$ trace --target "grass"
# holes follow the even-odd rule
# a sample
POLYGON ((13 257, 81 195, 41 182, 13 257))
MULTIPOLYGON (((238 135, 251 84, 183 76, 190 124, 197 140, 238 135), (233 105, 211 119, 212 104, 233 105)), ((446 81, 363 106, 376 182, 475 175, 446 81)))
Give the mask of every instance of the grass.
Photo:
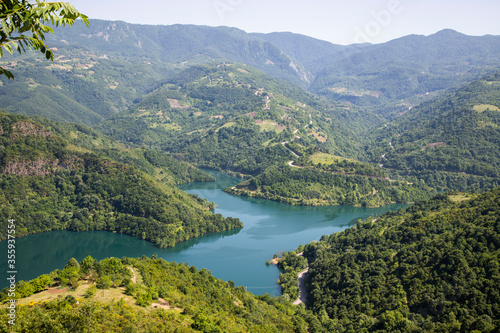
POLYGON ((480 105, 475 105, 474 108, 475 111, 481 113, 488 110, 491 111, 496 111, 500 112, 500 108, 499 108, 496 106, 488 104, 478 104, 480 105))
POLYGON ((262 143, 262 146, 266 147, 270 145, 270 143, 275 139, 272 139, 268 140, 262 143))
MULTIPOLYGON (((74 290, 72 290, 67 287, 54 287, 49 289, 18 300, 15 302, 19 305, 32 305, 36 303, 40 303, 52 301, 70 295, 74 297, 78 300, 81 300, 85 298, 85 294, 92 284, 85 280, 80 280, 80 285, 74 290)), ((134 297, 124 294, 124 288, 110 288, 106 289, 98 289, 92 299, 94 301, 103 303, 107 303, 123 299, 127 304, 136 308, 141 308, 136 303, 134 297)), ((135 275, 135 283, 140 285, 143 281, 142 277, 138 269, 130 266, 128 267, 133 273, 133 278, 135 275)))
POLYGON ((456 202, 460 202, 472 199, 473 198, 477 196, 466 193, 459 193, 461 192, 453 194, 448 195, 448 197, 451 201, 456 202))
POLYGON ((217 127, 216 132, 218 132, 221 128, 230 127, 236 124, 236 122, 228 122, 226 123, 218 128, 217 127))
POLYGON ((168 131, 172 130, 173 131, 181 131, 182 129, 182 127, 175 123, 160 124, 158 123, 153 123, 149 126, 152 128, 162 127, 164 129, 168 131))
POLYGON ((279 125, 271 121, 267 120, 260 122, 256 122, 256 124, 260 127, 260 131, 273 131, 277 133, 280 133, 284 130, 282 128, 278 128, 279 125))
POLYGON ((322 163, 324 165, 329 165, 334 163, 338 161, 344 160, 345 158, 325 153, 318 152, 310 156, 310 161, 314 164, 322 163))
POLYGON ((67 147, 69 150, 82 153, 90 153, 93 152, 85 148, 76 146, 71 144, 68 144, 67 147))

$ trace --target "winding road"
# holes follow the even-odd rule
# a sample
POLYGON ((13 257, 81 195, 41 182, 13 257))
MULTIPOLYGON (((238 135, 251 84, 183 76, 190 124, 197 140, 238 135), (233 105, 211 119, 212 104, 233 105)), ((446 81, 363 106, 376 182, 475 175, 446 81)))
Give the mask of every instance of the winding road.
POLYGON ((306 303, 306 296, 305 283, 306 273, 308 272, 309 268, 307 268, 298 273, 298 280, 299 284, 300 294, 297 300, 292 303, 295 305, 297 305, 301 303, 306 303))

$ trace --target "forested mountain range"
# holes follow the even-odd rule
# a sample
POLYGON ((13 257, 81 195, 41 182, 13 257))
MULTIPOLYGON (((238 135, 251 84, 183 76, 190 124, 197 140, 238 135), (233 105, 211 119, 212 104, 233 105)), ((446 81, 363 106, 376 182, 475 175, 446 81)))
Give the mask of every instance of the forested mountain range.
POLYGON ((283 255, 280 264, 284 271, 280 278, 284 292, 297 293, 297 272, 309 267, 306 285, 308 306, 318 317, 329 332, 346 331, 391 332, 447 332, 498 332, 500 313, 499 271, 500 247, 500 192, 498 188, 479 196, 460 193, 442 194, 398 212, 389 212, 377 218, 358 222, 355 227, 322 238, 319 242, 312 242, 295 251, 283 255), (298 251, 303 251, 303 256, 297 256, 298 251))
POLYGON ((500 37, 494 36, 473 37, 464 35, 452 30, 444 30, 429 36, 410 35, 385 43, 362 48, 359 52, 335 60, 323 69, 316 77, 309 90, 336 100, 347 100, 374 111, 387 118, 393 118, 412 107, 451 88, 455 88, 498 70, 499 66, 500 37))
MULTIPOLYGON (((382 170, 368 171, 369 166, 361 162, 351 163, 340 171, 337 161, 348 161, 337 156, 363 157, 364 152, 357 143, 361 141, 360 133, 368 128, 364 123, 371 115, 347 104, 336 104, 320 99, 285 81, 272 78, 246 65, 238 64, 220 64, 216 66, 194 66, 166 80, 162 86, 148 95, 127 112, 113 116, 96 127, 105 133, 127 143, 172 152, 177 158, 201 166, 258 178, 250 184, 262 183, 262 178, 267 178, 266 187, 243 185, 230 193, 262 197, 292 204, 312 205, 343 204, 362 206, 380 206, 391 202, 408 203, 427 197, 433 191, 424 185, 392 180, 382 170), (316 162, 319 157, 326 168, 319 168, 316 162), (294 167, 298 168, 295 172, 288 170, 294 167), (289 180, 283 185, 283 179, 289 180)), ((374 124, 380 121, 376 116, 372 116, 374 124)))
MULTIPOLYGON (((260 196, 290 203, 298 201, 310 204, 347 203, 372 206, 392 202, 410 202, 423 198, 418 191, 432 193, 426 186, 442 189, 450 188, 447 184, 466 177, 452 173, 453 177, 427 176, 433 167, 424 166, 425 174, 407 171, 413 168, 400 163, 395 151, 387 150, 392 139, 385 140, 394 126, 384 127, 388 119, 409 117, 419 110, 415 105, 466 83, 500 65, 496 55, 500 44, 497 36, 471 37, 447 29, 430 36, 408 36, 383 44, 337 45, 292 33, 248 34, 238 29, 179 25, 169 26, 150 26, 95 20, 89 28, 78 25, 70 29, 58 29, 51 41, 57 50, 54 63, 39 61, 35 55, 6 59, 9 68, 17 70, 17 81, 2 81, 0 104, 6 111, 47 117, 57 121, 71 121, 92 125, 126 144, 166 151, 183 160, 202 166, 249 176, 257 176, 273 166, 273 173, 294 159, 295 166, 306 166, 315 176, 300 179, 324 179, 325 172, 335 172, 335 178, 342 178, 343 189, 328 194, 313 180, 289 193, 266 181, 275 190, 265 193, 263 188, 244 187, 235 193, 260 196), (338 157, 385 165, 378 180, 366 177, 353 181, 364 188, 353 200, 347 199, 346 192, 351 190, 353 178, 345 175, 360 175, 359 170, 347 171, 333 163, 338 157), (326 165, 318 165, 317 152, 329 154, 326 165), (393 189, 396 184, 423 188, 417 191, 393 189), (384 139, 386 147, 373 143, 384 139), (311 94, 302 88, 308 88, 321 96, 311 94), (387 189, 393 194, 382 194, 387 189)), ((438 169, 474 174, 474 185, 456 181, 454 189, 483 189, 486 183, 493 187, 496 167, 485 160, 478 175, 466 168, 454 166, 446 152, 448 157, 437 159, 438 169)), ((367 169, 362 164, 354 163, 355 168, 367 169)))
POLYGON ((386 169, 397 170, 398 174, 414 176, 441 190, 484 190, 500 186, 500 153, 499 149, 500 135, 500 72, 474 82, 454 92, 421 104, 397 119, 372 132, 374 145, 368 149, 373 155, 373 159, 386 169))
POLYGON ((211 181, 212 177, 167 155, 158 152, 141 149, 132 150, 84 126, 56 123, 41 119, 47 126, 42 125, 24 116, 0 113, 0 210, 4 231, 0 232, 0 239, 7 239, 6 224, 9 219, 16 219, 16 235, 20 236, 54 230, 71 230, 75 231, 98 230, 115 231, 149 240, 159 247, 172 246, 178 242, 210 232, 221 231, 243 227, 239 220, 210 213, 210 203, 187 194, 176 188, 173 184, 192 181, 211 181), (113 158, 126 163, 116 162, 113 158))
MULTIPOLYGON (((49 41, 55 52, 54 63, 38 59, 37 54, 2 58, 2 66, 16 73, 16 81, 0 78, 0 107, 11 114, 0 113, 0 217, 4 240, 7 220, 15 215, 19 236, 56 229, 116 231, 149 240, 161 248, 201 234, 241 227, 241 221, 208 212, 214 205, 176 189, 175 184, 213 179, 192 165, 216 169, 249 178, 227 192, 298 204, 336 204, 371 206, 427 199, 438 191, 465 190, 483 192, 499 185, 500 59, 500 36, 470 37, 447 29, 430 36, 408 36, 384 44, 338 45, 291 33, 249 34, 235 28, 190 26, 150 26, 92 20, 90 28, 57 29, 49 41), (44 118, 29 118, 14 113, 44 118)), ((21 309, 26 318, 39 318, 42 325, 54 325, 53 316, 70 332, 72 325, 91 319, 109 330, 140 324, 142 328, 212 331, 233 330, 316 331, 378 330, 385 331, 495 331, 498 327, 498 196, 498 189, 482 194, 442 194, 401 211, 358 223, 356 227, 305 246, 303 255, 286 254, 280 263, 286 272, 279 278, 286 293, 297 294, 296 271, 309 264, 308 304, 319 320, 283 299, 253 298, 241 289, 217 280, 205 271, 147 258, 81 262, 21 286, 30 290, 54 285, 87 284, 93 272, 72 268, 81 265, 94 270, 101 286, 121 287, 141 305, 166 296, 174 307, 183 304, 182 313, 157 311, 146 312, 123 303, 81 302, 66 298, 21 309), (131 285, 130 270, 141 273, 144 284, 131 285), (115 312, 128 318, 117 325, 115 312)))
MULTIPOLYGON (((337 45, 305 36, 289 33, 250 34, 236 28, 186 25, 158 26, 139 25, 116 21, 91 20, 90 28, 78 24, 68 29, 57 28, 54 36, 49 36, 49 44, 56 49, 56 60, 53 66, 41 65, 39 61, 36 68, 45 67, 49 72, 42 71, 43 77, 35 78, 34 69, 29 69, 36 56, 4 58, 8 68, 18 68, 18 81, 28 82, 31 89, 35 89, 40 84, 59 89, 48 94, 44 91, 40 93, 60 105, 56 92, 60 92, 105 118, 111 113, 124 110, 137 98, 148 92, 151 85, 192 65, 215 62, 244 63, 275 77, 287 80, 313 92, 331 99, 351 102, 391 119, 413 106, 450 88, 457 87, 494 71, 500 65, 497 55, 500 48, 500 36, 472 37, 450 30, 445 30, 429 36, 412 35, 381 44, 337 45), (82 76, 72 76, 71 82, 65 77, 68 71, 82 76), (91 95, 94 102, 86 101, 91 95), (25 77, 24 68, 30 71, 25 77), (82 89, 84 94, 77 96, 82 89)), ((22 105, 16 107, 14 101, 0 98, 0 107, 21 113, 22 105)), ((37 103, 31 102, 29 106, 34 108, 37 103)), ((28 98, 18 92, 22 100, 28 98)), ((95 123, 101 119, 91 119, 95 123)))

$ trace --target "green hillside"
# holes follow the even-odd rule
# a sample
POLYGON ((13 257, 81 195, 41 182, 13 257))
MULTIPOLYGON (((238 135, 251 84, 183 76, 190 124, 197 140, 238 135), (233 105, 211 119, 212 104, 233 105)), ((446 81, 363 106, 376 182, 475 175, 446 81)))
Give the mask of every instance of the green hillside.
MULTIPOLYGON (((225 282, 212 276, 210 271, 183 264, 171 263, 155 258, 108 258, 98 261, 89 256, 80 263, 72 258, 65 267, 27 282, 17 282, 16 289, 18 295, 15 325, 11 327, 5 319, 0 324, 0 328, 6 332, 12 328, 17 332, 200 332, 321 332, 321 325, 314 316, 301 307, 296 307, 282 297, 255 296, 241 287, 235 287, 231 281, 225 282)), ((3 303, 0 307, 0 312, 5 318, 8 312, 7 305, 9 301, 6 288, 0 294, 3 303)))
POLYGON ((2 58, 3 66, 14 71, 16 76, 16 80, 10 80, 4 77, 0 77, 0 107, 6 111, 25 115, 46 117, 55 121, 83 123, 89 125, 100 122, 106 118, 128 108, 135 99, 139 98, 157 82, 161 80, 169 70, 168 66, 155 63, 138 62, 130 59, 112 58, 102 54, 91 53, 81 48, 68 48, 59 49, 54 62, 42 61, 32 54, 16 57, 8 57, 2 58))
POLYGON ((342 205, 364 207, 378 207, 393 203, 410 203, 427 198, 436 191, 420 183, 416 184, 390 179, 382 171, 364 163, 343 160, 332 164, 327 167, 312 167, 283 165, 266 169, 263 173, 232 188, 225 189, 227 192, 238 195, 263 198, 294 205, 342 205))
MULTIPOLYGON (((404 180, 394 182, 383 172, 365 163, 356 162, 352 165, 359 173, 332 168, 332 164, 323 167, 309 161, 309 156, 320 151, 342 156, 363 157, 361 147, 356 143, 361 141, 360 133, 366 130, 360 110, 341 104, 337 105, 314 97, 301 89, 286 82, 271 78, 263 73, 242 64, 220 64, 216 66, 199 66, 193 67, 167 80, 163 85, 140 101, 128 112, 112 117, 97 127, 105 133, 123 142, 168 151, 179 159, 188 161, 199 166, 256 177, 252 182, 263 183, 266 187, 251 193, 242 190, 247 182, 230 192, 234 194, 256 196, 292 204, 312 205, 339 204, 371 206, 378 206, 394 202, 407 203, 428 197, 432 191, 424 186, 409 184, 404 180), (285 165, 294 159, 299 165, 311 165, 307 170, 285 165)), ((373 123, 378 122, 377 118, 372 116, 373 123)), ((365 114, 364 122, 371 117, 365 114)))
POLYGON ((384 169, 396 170, 399 174, 412 176, 425 181, 429 185, 444 190, 486 190, 500 185, 500 153, 499 149, 500 129, 500 72, 475 82, 451 94, 438 98, 414 108, 395 121, 376 131, 372 137, 378 143, 369 148, 374 160, 383 165, 384 169))
POLYGON ((128 111, 114 116, 96 127, 123 142, 166 150, 176 154, 180 157, 203 166, 240 172, 247 174, 258 174, 256 162, 249 159, 266 158, 275 161, 285 161, 289 153, 280 143, 294 138, 308 146, 320 146, 342 155, 355 156, 363 151, 354 143, 364 124, 347 127, 347 123, 352 123, 364 116, 360 111, 320 100, 294 85, 268 76, 261 72, 243 64, 219 64, 206 66, 195 66, 169 79, 159 88, 146 96, 128 111))
MULTIPOLYGON (((0 205, 1 225, 5 227, 0 234, 0 239, 6 239, 6 225, 8 219, 15 219, 17 224, 16 235, 21 236, 34 233, 65 229, 77 231, 94 230, 104 230, 118 232, 146 239, 161 247, 172 246, 178 242, 207 233, 243 227, 239 220, 209 213, 210 204, 202 199, 193 197, 172 186, 176 182, 212 179, 188 166, 164 177, 164 182, 157 181, 162 173, 170 173, 169 168, 174 168, 182 163, 171 164, 171 158, 163 154, 147 151, 121 153, 130 162, 150 169, 152 176, 148 175, 129 165, 118 163, 104 156, 105 149, 93 151, 70 143, 47 128, 23 116, 0 114, 0 144, 2 148, 0 155, 0 205), (179 175, 184 170, 185 176, 179 175)), ((75 141, 85 141, 91 132, 84 134, 69 126, 62 130, 69 130, 75 141)))
POLYGON ((401 113, 407 111, 409 107, 417 105, 431 97, 439 95, 451 88, 459 87, 499 69, 498 54, 500 47, 500 38, 496 36, 473 37, 464 35, 452 30, 444 30, 430 36, 410 35, 382 44, 378 44, 361 48, 358 52, 334 60, 317 75, 309 90, 335 100, 348 101, 371 110, 389 119, 394 119, 401 113))
POLYGON ((245 63, 255 68, 263 70, 272 75, 305 86, 310 80, 302 65, 298 63, 294 63, 290 56, 272 43, 253 37, 240 29, 227 27, 214 27, 176 24, 168 26, 131 24, 119 21, 90 20, 90 28, 78 26, 55 30, 54 37, 50 37, 50 44, 59 47, 64 47, 70 42, 71 46, 94 52, 104 53, 112 57, 118 57, 128 59, 136 59, 147 62, 156 62, 180 64, 187 61, 192 64, 198 64, 216 61, 224 61, 245 63))
POLYGON ((500 326, 500 282, 499 278, 500 240, 500 190, 496 189, 476 197, 466 194, 440 195, 397 212, 389 212, 377 218, 358 222, 356 226, 342 232, 323 237, 321 241, 308 244, 303 248, 304 261, 293 253, 284 255, 280 265, 285 268, 286 274, 280 278, 286 283, 284 292, 296 290, 296 273, 309 264, 309 270, 306 281, 307 305, 319 318, 330 332, 341 331, 419 332, 423 330, 431 332, 496 332, 500 326), (295 283, 287 282, 294 279, 295 283))
POLYGON ((139 170, 153 177, 157 180, 172 185, 177 185, 192 182, 199 182, 214 181, 215 178, 188 163, 183 162, 166 153, 154 150, 143 148, 135 148, 121 143, 107 136, 96 130, 84 125, 69 123, 60 123, 51 121, 44 118, 36 118, 36 121, 57 135, 65 139, 70 144, 72 149, 82 152, 92 151, 120 163, 130 165, 139 170))
POLYGON ((0 61, 0 65, 16 73, 16 84, 0 77, 4 87, 0 99, 0 106, 10 112, 35 114, 27 106, 52 119, 68 121, 67 112, 58 107, 51 111, 36 105, 45 103, 41 95, 28 97, 24 94, 40 85, 49 88, 47 98, 57 105, 61 102, 58 92, 73 100, 71 108, 86 108, 87 115, 80 120, 88 125, 99 121, 92 112, 104 118, 126 109, 152 91, 173 75, 193 66, 212 63, 243 63, 337 102, 352 103, 392 120, 410 107, 443 93, 448 89, 459 87, 498 69, 500 65, 497 55, 500 48, 499 36, 467 36, 452 30, 445 30, 430 36, 407 36, 382 44, 335 45, 328 42, 292 33, 250 34, 236 28, 187 25, 157 26, 132 24, 116 21, 91 20, 90 28, 80 25, 55 29, 55 34, 48 36, 47 44, 55 51, 54 63, 42 61, 37 55, 6 56, 0 61), (14 93, 23 98, 13 100, 14 93))

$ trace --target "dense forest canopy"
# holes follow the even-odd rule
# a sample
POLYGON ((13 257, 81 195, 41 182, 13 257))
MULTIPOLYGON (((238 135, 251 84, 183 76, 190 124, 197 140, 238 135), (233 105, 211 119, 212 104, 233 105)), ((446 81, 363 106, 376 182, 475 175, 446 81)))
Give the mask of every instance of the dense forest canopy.
MULTIPOLYGON (((7 238, 7 220, 16 219, 16 236, 63 229, 76 231, 101 230, 124 233, 153 242, 157 247, 168 247, 195 236, 242 227, 240 220, 211 213, 215 203, 182 192, 174 186, 191 181, 213 181, 213 177, 195 167, 211 168, 247 178, 226 192, 303 205, 346 205, 371 207, 394 203, 416 203, 407 209, 358 222, 356 226, 283 254, 279 262, 283 297, 254 296, 241 288, 213 277, 209 271, 152 258, 108 258, 98 262, 89 256, 79 263, 73 259, 62 269, 16 285, 20 303, 17 324, 22 331, 86 332, 90 324, 100 331, 307 332, 400 332, 494 332, 500 329, 499 233, 500 199, 500 68, 498 36, 470 37, 448 29, 430 36, 408 36, 383 44, 341 46, 290 33, 248 34, 235 28, 174 25, 166 27, 93 20, 90 28, 56 29, 56 36, 46 38, 58 52, 54 62, 41 62, 35 54, 1 58, 0 67, 4 74, 16 71, 16 81, 0 77, 0 124, 0 239, 7 238), (299 296, 297 273, 306 269, 307 310, 288 301, 299 296), (47 288, 64 288, 64 297, 35 301, 36 297, 48 295, 47 288), (472 192, 441 193, 455 190, 472 192)), ((0 293, 4 313, 7 290, 0 293)))
MULTIPOLYGON (((12 327, 5 320, 0 322, 0 326, 5 332, 14 327, 16 332, 88 332, 89 328, 101 332, 125 332, 129 331, 146 332, 288 332, 322 332, 321 324, 310 312, 301 307, 296 307, 284 297, 255 296, 240 286, 236 287, 232 281, 226 282, 214 277, 210 271, 185 264, 169 263, 155 256, 151 258, 106 258, 98 261, 89 256, 79 262, 73 258, 69 260, 65 267, 40 276, 30 281, 21 281, 16 284, 18 307, 16 324, 12 327), (60 290, 59 295, 50 294, 49 290, 60 290)), ((9 299, 7 288, 0 292, 0 299, 4 301, 9 299)), ((0 312, 5 318, 8 311, 7 307, 1 307, 0 312)))
POLYGON ((440 190, 469 190, 480 191, 493 188, 500 184, 500 157, 499 146, 500 134, 499 130, 500 120, 500 73, 488 76, 454 92, 417 106, 393 122, 373 132, 374 144, 369 149, 374 161, 382 164, 384 169, 396 170, 401 175, 413 176, 440 190))
POLYGON ((377 218, 358 222, 356 226, 342 232, 323 237, 320 241, 307 244, 303 248, 303 257, 297 257, 294 252, 284 255, 280 265, 289 273, 281 278, 286 293, 297 294, 296 283, 289 282, 298 271, 309 265, 307 283, 307 304, 331 331, 365 330, 370 331, 452 331, 469 332, 473 331, 492 332, 497 331, 500 324, 499 258, 500 252, 500 190, 496 189, 478 196, 459 193, 447 195, 441 194, 428 201, 424 201, 397 212, 389 212, 377 218))
POLYGON ((0 114, 0 144, 2 148, 0 155, 0 187, 1 225, 6 226, 0 233, 2 240, 7 238, 6 222, 10 219, 16 219, 16 236, 41 232, 66 229, 75 231, 102 230, 114 231, 146 239, 161 247, 173 246, 178 242, 207 233, 243 227, 239 220, 210 213, 210 204, 203 199, 193 197, 176 188, 173 184, 195 180, 208 181, 212 177, 165 154, 146 150, 131 150, 92 130, 79 125, 66 125, 43 121, 56 130, 51 130, 23 116, 0 114), (116 162, 105 155, 112 157, 120 156, 129 165, 116 162), (74 145, 54 133, 72 138, 74 145))

